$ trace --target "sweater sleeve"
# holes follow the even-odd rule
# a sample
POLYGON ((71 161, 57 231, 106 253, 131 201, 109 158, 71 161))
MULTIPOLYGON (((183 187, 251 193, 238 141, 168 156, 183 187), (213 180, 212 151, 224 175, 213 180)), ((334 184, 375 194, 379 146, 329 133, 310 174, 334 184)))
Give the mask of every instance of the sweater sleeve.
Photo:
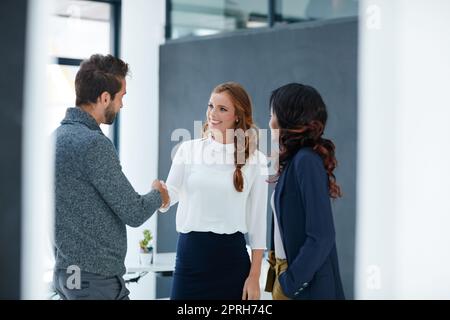
POLYGON ((151 217, 154 212, 161 206, 162 202, 159 191, 153 190, 144 195, 139 195, 134 189, 122 171, 122 168, 115 149, 111 142, 105 136, 99 136, 90 143, 86 151, 83 161, 83 166, 89 181, 112 210, 124 223, 132 227, 138 227, 151 217))

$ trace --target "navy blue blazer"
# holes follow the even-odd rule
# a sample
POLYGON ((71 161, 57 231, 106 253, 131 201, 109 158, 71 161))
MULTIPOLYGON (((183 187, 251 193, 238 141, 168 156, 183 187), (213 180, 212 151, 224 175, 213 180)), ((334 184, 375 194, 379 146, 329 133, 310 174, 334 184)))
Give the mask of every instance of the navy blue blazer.
MULTIPOLYGON (((340 276, 335 240, 335 232, 328 187, 328 177, 321 157, 310 148, 301 148, 286 165, 276 185, 274 199, 274 203, 282 240, 288 263, 288 269, 279 276, 279 281, 285 295, 293 299, 345 299, 340 276)), ((273 231, 272 233, 272 249, 273 247, 273 231)))

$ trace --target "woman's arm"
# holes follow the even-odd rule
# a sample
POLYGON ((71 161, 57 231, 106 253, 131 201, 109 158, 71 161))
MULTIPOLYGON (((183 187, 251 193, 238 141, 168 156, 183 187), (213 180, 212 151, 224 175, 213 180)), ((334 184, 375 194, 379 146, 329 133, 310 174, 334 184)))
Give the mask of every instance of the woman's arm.
POLYGON ((249 204, 247 215, 247 220, 249 243, 252 250, 251 268, 247 279, 245 282, 243 292, 242 299, 255 300, 260 298, 260 288, 259 281, 261 270, 261 265, 263 256, 266 246, 266 238, 267 210, 268 182, 266 182, 268 175, 267 161, 263 154, 259 154, 258 164, 255 166, 256 176, 250 191, 248 200, 249 204))
POLYGON ((172 163, 171 168, 168 175, 167 180, 163 186, 167 189, 170 200, 170 206, 169 204, 165 207, 158 210, 163 213, 168 211, 170 207, 177 203, 179 200, 179 198, 184 181, 187 154, 188 150, 187 151, 186 143, 182 143, 178 149, 173 159, 172 163))
POLYGON ((253 249, 252 252, 251 266, 250 270, 249 275, 246 280, 243 289, 242 300, 260 300, 260 287, 259 282, 261 270, 261 265, 264 252, 264 249, 253 249))

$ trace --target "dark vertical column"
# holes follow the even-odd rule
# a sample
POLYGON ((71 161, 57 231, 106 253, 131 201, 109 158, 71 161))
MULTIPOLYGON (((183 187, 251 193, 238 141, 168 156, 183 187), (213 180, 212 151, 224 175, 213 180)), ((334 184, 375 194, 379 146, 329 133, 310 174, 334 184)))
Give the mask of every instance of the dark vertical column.
MULTIPOLYGON (((112 52, 115 57, 120 57, 120 41, 121 19, 121 1, 116 1, 111 4, 112 15, 111 24, 111 36, 112 52)), ((117 151, 119 151, 120 119, 120 114, 118 114, 114 123, 113 128, 113 141, 117 151)))
POLYGON ((165 24, 165 39, 171 39, 172 37, 172 21, 171 17, 172 9, 172 1, 170 0, 166 0, 166 4, 165 15, 166 19, 165 24))
POLYGON ((274 27, 276 23, 282 21, 282 4, 283 6, 282 0, 268 0, 268 23, 270 27, 274 27))
POLYGON ((276 9, 276 0, 268 0, 268 23, 270 27, 273 27, 275 23, 276 9))
POLYGON ((0 49, 0 61, 2 70, 0 74, 0 162, 0 299, 20 299, 20 273, 21 269, 20 260, 21 230, 21 182, 22 128, 25 53, 27 10, 27 0, 1 0, 0 5, 0 31, 2 42, 0 49))

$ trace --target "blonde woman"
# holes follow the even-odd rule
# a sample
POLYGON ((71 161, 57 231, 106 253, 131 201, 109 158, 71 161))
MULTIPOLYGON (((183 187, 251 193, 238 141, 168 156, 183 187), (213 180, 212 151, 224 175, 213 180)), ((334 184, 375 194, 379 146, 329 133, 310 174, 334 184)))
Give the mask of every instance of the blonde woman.
POLYGON ((212 92, 208 103, 204 128, 204 138, 183 142, 176 153, 166 182, 172 206, 178 202, 176 221, 176 228, 179 233, 176 262, 171 299, 231 299, 235 300, 260 299, 259 278, 263 253, 266 248, 266 208, 268 188, 267 180, 267 162, 265 156, 257 149, 256 128, 252 118, 252 103, 248 94, 239 83, 229 82, 217 86, 212 92), (246 232, 251 249, 251 261, 247 251, 245 237, 246 232))

